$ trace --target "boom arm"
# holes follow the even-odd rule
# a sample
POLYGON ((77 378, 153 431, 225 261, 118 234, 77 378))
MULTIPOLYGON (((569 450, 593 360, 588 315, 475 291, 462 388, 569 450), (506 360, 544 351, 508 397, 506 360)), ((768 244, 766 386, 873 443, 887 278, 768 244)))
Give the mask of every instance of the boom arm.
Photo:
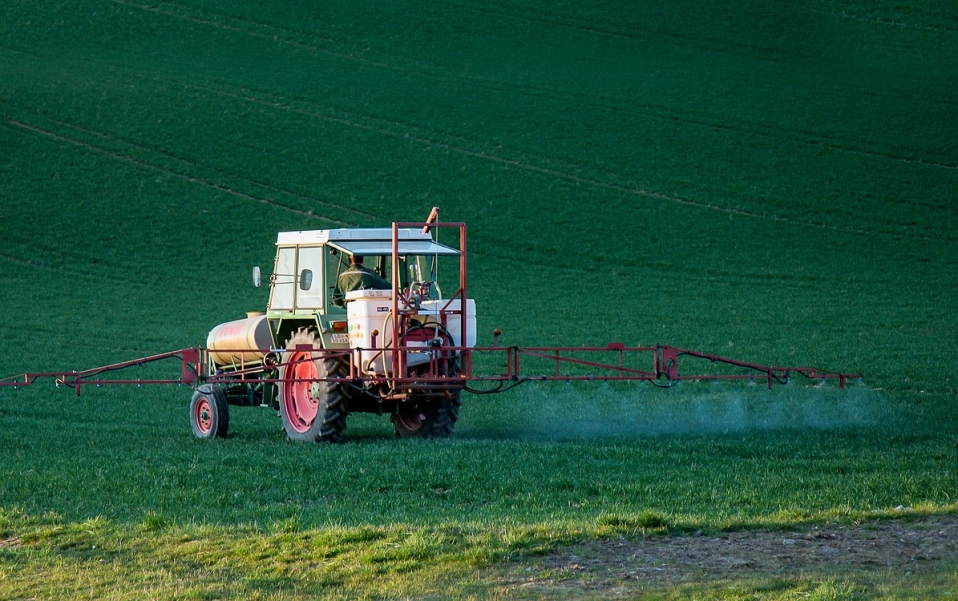
MULTIPOLYGON (((315 381, 366 383, 413 384, 440 387, 455 387, 481 394, 501 392, 527 381, 646 381, 662 387, 669 387, 675 382, 697 380, 764 380, 770 389, 777 383, 786 384, 794 374, 812 380, 837 380, 841 389, 849 379, 862 379, 862 374, 829 371, 814 367, 767 366, 668 345, 628 347, 621 343, 610 343, 603 347, 446 347, 444 351, 458 351, 466 355, 475 353, 501 357, 504 372, 484 375, 466 372, 452 380, 446 375, 430 370, 414 377, 392 376, 372 376, 353 369, 348 377, 315 378, 315 381), (703 360, 727 368, 709 373, 680 373, 680 358, 703 360), (643 357, 651 362, 650 370, 639 367, 638 360, 643 357), (492 384, 490 389, 473 388, 471 384, 492 384)), ((208 348, 193 347, 80 371, 26 373, 0 380, 0 387, 26 387, 41 379, 52 378, 56 384, 74 388, 78 396, 83 385, 128 385, 171 384, 199 386, 205 383, 226 384, 277 383, 287 381, 273 377, 260 377, 262 366, 241 368, 228 374, 208 374, 208 348), (178 359, 181 365, 179 378, 157 379, 104 378, 100 376, 170 359, 178 359)), ((365 349, 337 350, 310 350, 316 355, 340 356, 360 352, 365 349)), ((430 353, 421 347, 400 347, 396 350, 412 353, 430 353)), ((259 349, 265 354, 275 349, 259 349)), ((230 349, 216 349, 221 353, 230 349)))

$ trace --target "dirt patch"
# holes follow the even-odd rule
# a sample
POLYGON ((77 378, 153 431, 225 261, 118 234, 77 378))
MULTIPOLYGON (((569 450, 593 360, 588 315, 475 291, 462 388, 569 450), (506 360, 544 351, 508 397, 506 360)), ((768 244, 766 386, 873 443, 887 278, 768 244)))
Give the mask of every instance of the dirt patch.
POLYGON ((716 534, 654 535, 581 543, 544 557, 524 568, 526 575, 511 584, 523 588, 546 588, 579 589, 593 593, 638 585, 660 586, 746 577, 860 573, 878 570, 902 574, 917 574, 942 569, 958 560, 958 516, 936 516, 924 518, 885 520, 849 525, 814 526, 787 531, 751 530, 716 534))

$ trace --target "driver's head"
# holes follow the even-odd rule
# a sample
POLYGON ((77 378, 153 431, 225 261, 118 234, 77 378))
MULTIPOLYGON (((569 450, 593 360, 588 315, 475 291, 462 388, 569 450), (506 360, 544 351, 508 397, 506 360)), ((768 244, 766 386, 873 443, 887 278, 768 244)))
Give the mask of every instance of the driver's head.
POLYGON ((349 258, 350 265, 363 265, 364 261, 364 257, 359 255, 351 255, 349 258))

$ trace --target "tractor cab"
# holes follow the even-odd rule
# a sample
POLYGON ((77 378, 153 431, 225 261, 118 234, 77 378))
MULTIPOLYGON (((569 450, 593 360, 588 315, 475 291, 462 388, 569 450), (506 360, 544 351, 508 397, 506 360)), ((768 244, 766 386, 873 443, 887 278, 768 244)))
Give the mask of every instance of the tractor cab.
MULTIPOLYGON (((403 228, 397 230, 396 255, 393 259, 393 231, 389 228, 366 228, 304 231, 279 233, 273 274, 270 278, 270 295, 267 307, 267 315, 274 343, 279 347, 300 327, 314 327, 319 333, 323 348, 348 348, 350 344, 347 308, 351 301, 349 291, 340 290, 337 285, 342 275, 350 269, 350 257, 363 257, 365 267, 373 271, 403 295, 421 302, 442 299, 440 275, 447 276, 453 289, 459 273, 445 274, 446 270, 457 271, 460 250, 439 243, 419 229, 403 228), (442 260, 452 256, 454 261, 442 260)), ((391 298, 391 290, 380 289, 375 296, 380 302, 391 298)), ((362 302, 370 297, 362 295, 354 300, 362 302)))

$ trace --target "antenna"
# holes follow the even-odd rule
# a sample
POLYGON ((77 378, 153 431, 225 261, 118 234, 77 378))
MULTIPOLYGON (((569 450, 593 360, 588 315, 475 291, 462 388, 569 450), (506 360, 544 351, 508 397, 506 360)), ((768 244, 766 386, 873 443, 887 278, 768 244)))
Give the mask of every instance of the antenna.
POLYGON ((439 207, 433 207, 429 215, 426 220, 425 224, 422 230, 422 234, 427 234, 430 232, 432 223, 438 220, 439 207))

